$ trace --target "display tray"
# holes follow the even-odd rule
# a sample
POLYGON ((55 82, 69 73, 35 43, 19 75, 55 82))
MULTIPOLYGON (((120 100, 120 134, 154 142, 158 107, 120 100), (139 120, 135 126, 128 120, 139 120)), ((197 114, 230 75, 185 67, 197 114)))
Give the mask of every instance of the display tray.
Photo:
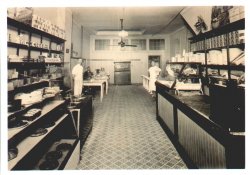
POLYGON ((48 128, 52 127, 56 124, 55 121, 52 121, 43 125, 44 128, 48 128))
POLYGON ((16 148, 9 148, 8 151, 8 161, 9 161, 17 157, 18 153, 18 149, 16 148))
POLYGON ((17 129, 26 127, 29 123, 26 121, 25 121, 19 120, 21 121, 16 121, 9 123, 8 128, 11 129, 17 129))
POLYGON ((176 83, 175 89, 178 90, 201 90, 202 89, 202 85, 199 83, 176 83))
MULTIPOLYGON (((57 109, 65 103, 66 102, 62 100, 59 100, 55 101, 47 102, 42 108, 41 114, 40 116, 36 118, 32 121, 26 122, 31 125, 36 122, 42 117, 46 115, 50 112, 54 110, 55 109, 57 109)), ((9 139, 11 139, 16 135, 20 133, 24 128, 25 130, 25 127, 21 127, 23 128, 19 128, 19 130, 9 129, 8 136, 9 139)), ((14 121, 15 117, 13 117, 13 121, 9 122, 9 125, 14 121)))
POLYGON ((43 135, 47 133, 49 131, 47 129, 43 128, 39 128, 35 130, 30 136, 31 137, 38 137, 43 135))
POLYGON ((33 109, 33 113, 32 111, 31 113, 32 110, 30 110, 22 116, 23 120, 32 121, 36 118, 40 116, 41 114, 41 110, 37 109, 33 109))
POLYGON ((60 166, 65 159, 67 155, 73 147, 73 145, 75 141, 75 139, 62 139, 54 143, 53 144, 49 149, 38 163, 34 168, 34 170, 57 170, 61 167, 60 166), (57 163, 58 161, 58 165, 57 163), (53 164, 50 164, 51 163, 53 164))

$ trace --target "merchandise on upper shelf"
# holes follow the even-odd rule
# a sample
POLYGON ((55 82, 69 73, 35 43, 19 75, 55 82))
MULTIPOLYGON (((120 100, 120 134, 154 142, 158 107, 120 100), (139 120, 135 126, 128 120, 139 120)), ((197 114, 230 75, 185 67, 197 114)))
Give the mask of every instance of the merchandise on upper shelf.
MULTIPOLYGON (((206 38, 205 42, 205 46, 204 44, 204 40, 203 40, 196 42, 191 43, 191 51, 204 51, 205 49, 204 45, 205 47, 206 45, 206 49, 216 49, 226 47, 226 34, 222 34, 224 35, 215 36, 208 38, 206 38)), ((229 37, 229 41, 228 45, 231 46, 233 46, 243 44, 245 43, 245 30, 237 30, 228 33, 229 37)))
MULTIPOLYGON (((217 50, 213 49, 215 50, 210 50, 207 55, 207 64, 218 65, 227 65, 227 49, 217 50)), ((245 55, 243 50, 239 48, 229 48, 229 51, 230 63, 236 65, 245 65, 244 60, 245 55)))
POLYGON ((225 9, 220 9, 224 7, 214 7, 213 10, 219 9, 223 10, 228 9, 225 11, 223 11, 223 15, 221 14, 223 18, 220 25, 216 26, 212 19, 212 28, 213 30, 205 32, 190 38, 191 42, 190 45, 190 49, 194 54, 200 53, 204 53, 204 60, 205 64, 202 66, 203 70, 202 74, 204 78, 203 79, 204 89, 210 85, 218 85, 226 87, 244 87, 244 83, 245 61, 245 29, 244 8, 243 6, 237 7, 225 7, 225 9), (228 18, 224 18, 224 16, 227 12, 229 14, 228 18), (236 20, 230 20, 234 18, 236 20), (234 13, 237 15, 232 15, 234 13))
POLYGON ((53 35, 63 39, 65 39, 65 30, 54 24, 50 21, 37 15, 33 13, 33 9, 32 8, 24 7, 22 8, 9 8, 8 11, 8 17, 12 18, 23 23, 30 25, 30 26, 42 31, 46 32, 53 35))
POLYGON ((234 6, 230 9, 229 10, 229 18, 231 23, 241 19, 245 18, 245 10, 243 6, 234 6))
POLYGON ((61 58, 50 58, 46 57, 48 58, 44 58, 45 63, 61 63, 62 62, 61 58))
POLYGON ((240 20, 245 18, 245 11, 244 6, 205 6, 201 8, 198 6, 194 6, 196 7, 186 7, 181 13, 182 16, 187 23, 195 34, 198 36, 202 33, 208 32, 215 29, 218 29, 230 23, 232 23, 240 20))
POLYGON ((195 62, 205 64, 205 54, 203 53, 197 53, 189 52, 185 52, 185 50, 183 50, 183 54, 181 55, 182 54, 177 54, 173 57, 171 58, 171 62, 195 62))
POLYGON ((8 69, 8 79, 14 79, 18 78, 19 73, 15 70, 17 69, 8 69))

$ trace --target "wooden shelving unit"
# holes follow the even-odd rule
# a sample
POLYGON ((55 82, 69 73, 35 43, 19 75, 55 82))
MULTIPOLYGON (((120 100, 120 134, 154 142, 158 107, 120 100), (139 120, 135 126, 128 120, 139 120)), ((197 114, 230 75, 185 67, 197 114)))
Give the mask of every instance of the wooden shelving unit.
POLYGON ((245 28, 245 19, 242 19, 228 24, 221 27, 198 35, 190 38, 189 39, 192 43, 201 42, 202 44, 202 48, 204 49, 194 50, 194 53, 205 53, 205 65, 201 65, 205 70, 205 75, 204 84, 205 84, 209 85, 208 70, 208 68, 212 69, 223 70, 227 70, 228 72, 228 83, 229 87, 232 83, 231 82, 231 71, 234 70, 241 71, 245 71, 245 66, 243 65, 232 65, 230 62, 229 48, 239 48, 243 50, 245 49, 245 43, 233 44, 231 45, 229 42, 229 33, 235 31, 240 30, 244 30, 245 28), (227 65, 211 65, 207 64, 208 60, 207 62, 208 57, 207 55, 209 51, 214 50, 220 50, 222 49, 226 49, 227 51, 227 65), (225 38, 225 42, 223 47, 219 47, 209 48, 206 44, 206 40, 207 40, 213 37, 219 36, 224 34, 225 38))
POLYGON ((44 53, 48 53, 50 55, 54 54, 63 55, 64 53, 63 49, 64 47, 64 43, 66 40, 53 35, 44 31, 39 30, 29 25, 8 17, 7 20, 8 27, 12 27, 16 28, 17 32, 17 35, 20 35, 23 31, 27 32, 28 36, 28 41, 24 42, 27 44, 16 43, 12 41, 7 41, 7 46, 10 48, 15 48, 16 50, 16 55, 20 55, 20 49, 25 50, 27 50, 27 54, 25 57, 25 61, 21 62, 8 62, 8 69, 16 69, 21 75, 25 71, 27 71, 29 77, 30 70, 35 69, 39 69, 39 74, 44 73, 46 68, 45 66, 54 65, 61 67, 63 66, 63 60, 62 58, 62 62, 52 63, 47 63, 42 60, 40 60, 37 58, 32 57, 32 53, 30 52, 36 52, 40 55, 44 53), (39 40, 41 42, 36 44, 44 43, 42 42, 45 40, 47 44, 47 46, 41 45, 34 47, 37 45, 32 45, 32 41, 33 37, 35 37, 39 40), (58 50, 52 46, 54 44, 59 45, 62 50, 58 50))
MULTIPOLYGON (((8 148, 18 148, 18 153, 16 157, 8 162, 9 170, 30 170, 35 169, 36 164, 40 161, 42 156, 46 155, 51 145, 58 140, 63 139, 70 139, 72 142, 72 148, 70 149, 60 165, 57 169, 62 169, 69 168, 70 161, 78 162, 80 157, 80 146, 79 137, 76 132, 73 122, 74 118, 70 115, 67 108, 68 102, 67 100, 56 100, 53 98, 44 98, 43 100, 22 108, 16 111, 8 113, 8 123, 25 120, 22 116, 31 109, 37 108, 41 109, 41 115, 27 123, 29 124, 20 128, 8 128, 8 148), (36 130, 51 122, 55 122, 54 126, 46 128, 49 131, 43 135, 36 137, 29 137, 36 130)), ((25 56, 25 60, 18 62, 13 62, 9 58, 8 69, 15 69, 18 73, 18 78, 9 78, 7 83, 17 83, 16 81, 22 80, 25 81, 24 85, 15 86, 13 90, 8 90, 8 102, 12 103, 16 94, 21 93, 29 93, 39 89, 49 87, 50 83, 54 81, 63 81, 63 76, 49 80, 37 82, 42 77, 45 72, 50 77, 48 69, 63 66, 63 58, 61 62, 46 62, 41 59, 34 58, 34 55, 42 55, 43 53, 64 55, 63 49, 65 40, 56 36, 40 30, 11 18, 7 18, 8 29, 10 28, 15 30, 17 35, 21 35, 24 31, 28 37, 26 44, 16 43, 12 41, 7 42, 7 48, 17 49, 15 55, 19 56, 22 50, 26 50, 28 55, 25 56), (36 39, 36 43, 32 43, 32 39, 36 39), (36 74, 32 74, 32 72, 36 72, 36 74), (32 82, 33 78, 36 82, 32 82)), ((12 77, 13 74, 7 77, 12 77)))

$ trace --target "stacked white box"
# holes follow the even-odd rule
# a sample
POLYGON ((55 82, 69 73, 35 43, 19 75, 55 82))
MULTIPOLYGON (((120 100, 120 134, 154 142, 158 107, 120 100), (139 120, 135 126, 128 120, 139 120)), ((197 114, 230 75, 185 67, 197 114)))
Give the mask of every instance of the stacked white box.
POLYGON ((241 19, 245 18, 245 14, 244 10, 245 11, 243 6, 234 6, 233 8, 229 10, 229 15, 230 23, 234 22, 241 19))
POLYGON ((65 39, 65 30, 52 23, 48 20, 41 17, 35 14, 33 14, 33 10, 32 8, 28 8, 24 7, 26 8, 15 8, 14 13, 13 10, 10 12, 10 16, 13 16, 16 20, 32 26, 33 27, 40 30, 56 36, 60 38, 65 39))

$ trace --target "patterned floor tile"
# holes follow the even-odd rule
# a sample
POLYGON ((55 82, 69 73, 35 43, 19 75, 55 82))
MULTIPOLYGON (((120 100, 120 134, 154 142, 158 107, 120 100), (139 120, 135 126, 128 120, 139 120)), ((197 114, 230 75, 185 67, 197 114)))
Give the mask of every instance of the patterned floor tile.
POLYGON ((104 96, 102 104, 97 97, 94 101, 94 122, 92 131, 85 144, 82 151, 82 158, 77 169, 93 170, 102 169, 100 170, 111 169, 186 169, 187 167, 166 135, 157 121, 155 114, 155 102, 145 90, 140 86, 129 85, 127 86, 110 86, 108 95, 104 96))

